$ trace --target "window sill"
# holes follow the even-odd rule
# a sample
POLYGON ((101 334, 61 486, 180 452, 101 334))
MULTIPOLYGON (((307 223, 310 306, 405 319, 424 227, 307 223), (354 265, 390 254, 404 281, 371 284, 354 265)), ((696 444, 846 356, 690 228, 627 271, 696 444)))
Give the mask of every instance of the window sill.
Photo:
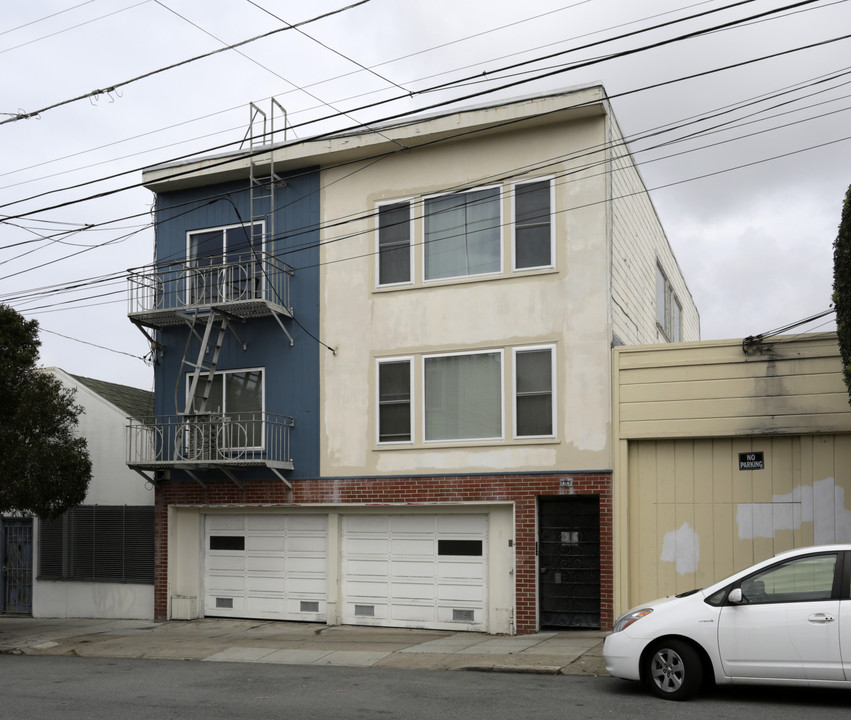
POLYGON ((532 446, 551 445, 557 445, 562 442, 556 437, 537 437, 533 438, 521 438, 486 440, 431 441, 415 443, 377 444, 372 447, 374 452, 395 451, 414 451, 419 452, 435 450, 464 449, 484 448, 489 449, 497 448, 516 449, 532 446))
POLYGON ((547 275, 554 275, 559 273, 558 269, 554 267, 543 268, 523 269, 483 275, 465 276, 461 277, 378 286, 374 287, 372 293, 377 294, 421 290, 508 280, 516 280, 547 275))

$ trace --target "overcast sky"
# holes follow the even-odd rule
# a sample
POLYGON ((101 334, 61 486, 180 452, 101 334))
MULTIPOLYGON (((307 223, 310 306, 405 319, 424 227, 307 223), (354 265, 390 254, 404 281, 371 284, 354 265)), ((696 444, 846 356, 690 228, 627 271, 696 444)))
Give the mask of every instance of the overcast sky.
MULTIPOLYGON (((140 187, 141 168, 192 154, 236 149, 247 128, 251 101, 268 110, 272 96, 287 109, 291 138, 376 122, 390 115, 494 89, 468 102, 478 104, 598 82, 604 84, 700 312, 703 339, 740 338, 785 326, 831 308, 832 248, 851 171, 851 39, 851 3, 820 0, 707 34, 664 42, 794 4, 774 1, 602 0, 366 0, 87 0, 39 0, 28 3, 5 3, 0 28, 0 299, 42 325, 42 364, 101 379, 152 389, 152 369, 140 359, 149 351, 145 338, 127 319, 125 270, 153 262, 152 193, 140 187), (187 63, 183 62, 265 34, 270 36, 187 63), (340 13, 282 32, 271 32, 341 9, 340 13), (453 82, 443 91, 422 91, 453 82)), ((794 331, 833 329, 832 315, 794 331)))

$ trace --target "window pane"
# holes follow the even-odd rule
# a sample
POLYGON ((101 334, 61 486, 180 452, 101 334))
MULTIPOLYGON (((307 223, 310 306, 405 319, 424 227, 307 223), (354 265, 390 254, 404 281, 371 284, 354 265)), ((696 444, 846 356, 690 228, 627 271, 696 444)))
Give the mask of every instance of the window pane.
POLYGON ((230 423, 227 432, 226 443, 227 447, 261 447, 263 443, 262 409, 263 395, 262 370, 246 372, 234 372, 224 374, 225 386, 225 395, 224 410, 230 423))
POLYGON ((492 189, 467 194, 466 217, 467 272, 462 274, 472 275, 500 271, 500 234, 499 189, 492 189))
POLYGON ((496 352, 469 355, 426 358, 424 362, 425 370, 425 440, 452 440, 498 438, 502 436, 502 382, 501 355, 496 352))
POLYGON ((204 232, 194 233, 189 236, 189 258, 191 270, 187 271, 186 281, 187 302, 191 304, 205 304, 219 301, 219 278, 224 249, 224 230, 204 232))
POLYGON ((260 229, 260 224, 253 226, 227 228, 225 240, 226 248, 226 263, 249 263, 255 253, 262 252, 262 235, 260 229), (251 232, 251 227, 257 227, 255 233, 251 232))
POLYGON ((517 268, 543 267, 551 265, 550 188, 550 181, 519 184, 515 189, 515 256, 517 268))
POLYGON ((516 428, 518 436, 549 436, 553 435, 552 372, 552 351, 548 349, 518 352, 515 356, 516 370, 516 428))
POLYGON ((517 437, 551 436, 553 432, 552 427, 552 396, 548 394, 521 396, 517 397, 517 437))
POLYGON ((657 264, 656 286, 656 299, 657 321, 660 327, 664 329, 666 325, 666 288, 667 282, 665 277, 661 270, 657 264))
POLYGON ((263 223, 256 223, 251 225, 228 228, 225 237, 226 253, 225 257, 226 267, 221 271, 219 281, 221 285, 220 292, 225 300, 232 301, 251 299, 260 295, 262 273, 261 266, 263 246, 263 223))
POLYGON ((410 206, 408 202, 382 206, 378 210, 379 216, 379 284, 388 284, 406 282, 410 282, 410 206))
POLYGON ((425 279, 428 280, 496 272, 501 268, 500 247, 500 192, 498 188, 426 199, 424 203, 425 225, 425 279))
POLYGON ((805 558, 787 563, 750 577, 742 582, 741 589, 746 600, 751 603, 803 602, 831 599, 832 594, 836 562, 836 554, 831 554, 805 558))
POLYGON ((225 411, 229 413, 258 413, 262 411, 262 370, 246 372, 233 372, 225 374, 225 411))
POLYGON ((190 261, 193 261, 196 266, 208 265, 221 263, 224 252, 224 230, 215 230, 195 233, 190 235, 190 261))
POLYGON ((379 364, 379 442, 396 442, 409 441, 411 437, 410 408, 410 363, 407 359, 403 361, 384 362, 379 364))
MULTIPOLYGON (((223 376, 220 374, 215 374, 212 380, 205 409, 205 412, 220 413, 224 411, 223 404, 223 376)), ((204 371, 199 378, 198 383, 196 387, 195 400, 193 407, 196 410, 200 409, 200 403, 206 386, 209 381, 209 375, 204 371)), ((191 385, 191 375, 188 379, 187 390, 191 385)))
POLYGON ((550 226, 540 226, 518 227, 515 231, 516 251, 515 255, 517 269, 551 266, 551 247, 550 226))
POLYGON ((533 392, 551 392, 552 386, 552 358, 550 348, 538 350, 517 352, 516 357, 517 389, 518 394, 533 392))

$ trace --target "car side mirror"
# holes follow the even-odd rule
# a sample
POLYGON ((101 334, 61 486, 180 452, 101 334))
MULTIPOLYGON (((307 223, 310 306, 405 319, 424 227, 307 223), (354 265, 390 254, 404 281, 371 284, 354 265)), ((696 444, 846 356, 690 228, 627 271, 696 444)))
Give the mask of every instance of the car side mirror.
POLYGON ((742 604, 743 600, 743 594, 741 588, 733 588, 728 595, 727 601, 731 604, 742 604))

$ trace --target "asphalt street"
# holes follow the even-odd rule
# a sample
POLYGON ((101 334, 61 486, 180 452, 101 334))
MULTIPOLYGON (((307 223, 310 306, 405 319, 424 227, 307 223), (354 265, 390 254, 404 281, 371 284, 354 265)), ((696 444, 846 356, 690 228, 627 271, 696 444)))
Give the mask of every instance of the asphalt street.
POLYGON ((660 700, 646 693, 639 685, 606 677, 346 667, 50 656, 0 655, 3 717, 23 716, 30 720, 167 720, 171 718, 206 720, 306 718, 313 720, 349 720, 403 718, 407 720, 516 720, 524 718, 634 718, 708 720, 757 716, 781 720, 799 720, 802 714, 821 720, 848 718, 849 692, 751 688, 728 688, 717 690, 684 704, 660 700))

